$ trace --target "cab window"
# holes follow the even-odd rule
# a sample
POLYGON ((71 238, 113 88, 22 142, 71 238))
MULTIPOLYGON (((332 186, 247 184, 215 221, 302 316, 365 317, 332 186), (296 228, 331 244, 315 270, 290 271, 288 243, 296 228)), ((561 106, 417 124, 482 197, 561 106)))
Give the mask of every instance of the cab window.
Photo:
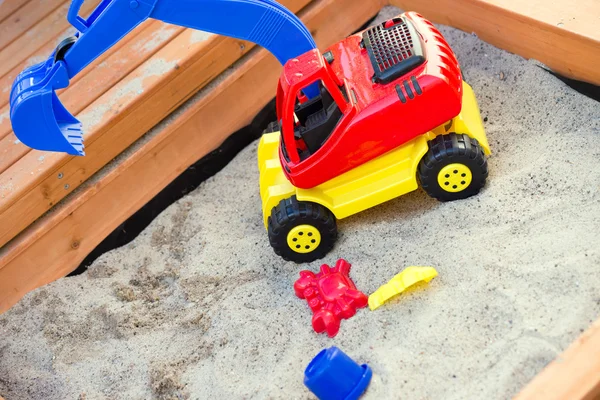
POLYGON ((318 82, 320 94, 312 99, 307 99, 300 91, 297 95, 297 99, 294 111, 295 120, 294 123, 294 135, 301 161, 318 151, 327 140, 339 122, 343 114, 338 105, 322 81, 318 82))

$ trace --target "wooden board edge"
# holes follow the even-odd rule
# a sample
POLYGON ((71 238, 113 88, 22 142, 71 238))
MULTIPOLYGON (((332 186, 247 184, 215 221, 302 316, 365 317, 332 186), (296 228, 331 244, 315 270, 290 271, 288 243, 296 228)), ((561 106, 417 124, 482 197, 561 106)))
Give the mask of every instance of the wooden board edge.
POLYGON ((528 59, 535 59, 541 62, 557 73, 569 78, 600 85, 600 71, 597 67, 600 63, 600 42, 592 37, 582 35, 558 26, 519 13, 485 1, 477 0, 388 0, 389 4, 403 9, 417 11, 433 22, 452 26, 467 32, 474 32, 483 40, 493 45, 528 59))
MULTIPOLYGON (((29 291, 64 276, 75 269, 79 264, 109 233, 141 207, 191 164, 220 145, 230 133, 246 125, 274 95, 276 83, 281 68, 277 61, 264 50, 260 50, 236 68, 234 72, 164 129, 98 182, 82 190, 59 209, 36 222, 15 239, 1 255, 11 259, 0 270, 0 313, 7 310, 29 291), (216 121, 209 131, 199 134, 198 125, 212 126, 206 119, 216 121), (91 219, 94 214, 101 206, 103 210, 102 218, 91 219), (267 70, 272 84, 265 85, 267 70), (236 111, 235 119, 229 113, 231 109, 236 111), (232 121, 229 126, 218 121, 232 121), (219 113, 228 115, 224 119, 219 113)), ((303 18, 321 46, 325 47, 358 28, 379 11, 382 2, 373 2, 366 7, 353 0, 317 0, 303 12, 303 18)))
POLYGON ((581 335, 560 355, 543 370, 516 396, 514 400, 535 400, 539 399, 550 400, 594 400, 600 398, 600 318, 590 328, 581 335))

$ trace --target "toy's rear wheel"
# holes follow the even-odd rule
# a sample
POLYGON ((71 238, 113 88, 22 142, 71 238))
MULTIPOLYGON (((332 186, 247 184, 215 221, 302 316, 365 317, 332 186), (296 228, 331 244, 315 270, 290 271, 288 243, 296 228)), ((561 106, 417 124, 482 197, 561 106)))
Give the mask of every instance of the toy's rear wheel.
POLYGON ((439 136, 429 142, 429 150, 419 164, 418 175, 421 186, 430 196, 442 201, 450 201, 468 198, 479 193, 484 186, 488 175, 487 159, 482 148, 476 140, 464 134, 451 133, 439 136))
POLYGON ((286 260, 299 263, 304 262, 310 262, 324 257, 332 248, 337 238, 337 230, 336 219, 329 209, 315 203, 299 201, 293 196, 280 202, 272 211, 268 219, 268 234, 270 243, 276 253, 286 260))
POLYGON ((280 131, 280 127, 278 122, 276 121, 271 121, 263 131, 263 134, 269 133, 276 132, 280 131))

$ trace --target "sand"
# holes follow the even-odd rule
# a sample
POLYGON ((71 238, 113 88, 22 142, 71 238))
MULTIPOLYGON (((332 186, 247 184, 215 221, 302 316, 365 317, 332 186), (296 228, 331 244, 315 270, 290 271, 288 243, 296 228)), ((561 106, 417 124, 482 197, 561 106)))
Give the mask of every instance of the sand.
MULTIPOLYGON (((295 298, 292 286, 301 269, 317 270, 321 262, 304 265, 284 262, 271 251, 261 219, 255 142, 239 154, 224 170, 166 210, 132 243, 103 255, 82 275, 66 278, 32 292, 0 318, 0 394, 9 399, 239 399, 250 398, 311 399, 302 382, 304 367, 321 348, 337 345, 357 361, 369 363, 375 375, 364 399, 509 399, 600 315, 600 167, 600 108, 598 103, 573 91, 533 62, 497 49, 464 32, 442 27, 477 95, 492 148, 489 182, 480 195, 469 200, 443 204, 431 199, 420 190, 340 222, 340 241, 323 262, 333 264, 341 256, 353 264, 351 275, 360 290, 369 294, 409 264, 436 266, 440 276, 425 286, 420 286, 373 312, 363 308, 353 319, 343 322, 339 335, 332 340, 311 330, 311 314, 305 302, 295 298)), ((388 8, 385 17, 399 12, 388 8)))

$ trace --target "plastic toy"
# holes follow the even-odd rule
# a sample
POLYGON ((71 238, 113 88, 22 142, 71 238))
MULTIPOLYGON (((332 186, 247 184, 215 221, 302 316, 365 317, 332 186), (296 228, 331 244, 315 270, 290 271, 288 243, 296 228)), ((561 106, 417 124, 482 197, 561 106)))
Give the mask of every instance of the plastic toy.
POLYGON ((323 53, 319 52, 308 30, 295 15, 273 0, 103 0, 86 20, 77 15, 84 0, 72 0, 67 19, 79 32, 60 43, 48 60, 25 70, 15 79, 10 96, 10 114, 13 130, 22 143, 39 150, 58 151, 76 155, 84 155, 82 125, 60 102, 55 90, 67 87, 71 78, 143 21, 149 18, 251 41, 271 51, 284 66, 277 90, 277 122, 281 131, 264 135, 260 142, 258 156, 264 224, 274 251, 288 261, 309 262, 322 257, 331 250, 337 237, 336 221, 417 189, 419 185, 431 196, 443 201, 462 199, 477 194, 484 185, 488 174, 486 157, 490 151, 473 91, 463 80, 456 57, 439 31, 418 13, 408 12, 339 42, 323 53), (311 239, 300 240, 305 232, 311 232, 311 239))
POLYGON ((432 267, 422 267, 412 266, 407 268, 393 277, 390 281, 379 288, 372 294, 369 296, 368 301, 369 307, 372 311, 376 309, 392 298, 401 293, 411 286, 419 282, 429 282, 438 275, 437 271, 432 267))
MULTIPOLYGON (((251 41, 266 48, 282 63, 317 47, 309 31, 294 14, 273 0, 103 0, 85 21, 78 14, 84 0, 72 0, 67 19, 79 31, 76 35, 61 42, 47 61, 26 69, 15 79, 10 96, 11 120, 14 134, 26 145, 39 150, 56 151, 76 155, 84 155, 83 137, 81 123, 69 113, 61 103, 54 90, 68 87, 70 79, 146 19, 152 18, 179 25, 251 41)), ((302 92, 309 97, 318 95, 318 88, 309 86, 302 92)))
POLYGON ((355 400, 361 397, 361 396, 367 388, 372 378, 372 370, 367 364, 359 365, 337 347, 332 347, 323 350, 310 362, 305 371, 304 383, 313 394, 320 400, 355 400))
POLYGON ((337 237, 336 221, 417 189, 419 185, 431 196, 442 201, 463 199, 478 193, 484 185, 488 174, 486 155, 491 154, 473 91, 463 80, 456 57, 439 31, 419 14, 408 12, 398 17, 354 35, 332 46, 322 55, 315 49, 287 62, 279 82, 277 97, 277 114, 281 131, 264 134, 257 149, 264 223, 274 251, 288 261, 308 262, 321 258, 331 250, 337 237), (322 94, 308 100, 301 90, 317 81, 322 94), (311 232, 315 241, 299 244, 299 232, 311 232))
POLYGON ((300 278, 295 282, 294 287, 295 292, 298 297, 306 300, 314 314, 312 320, 313 329, 318 333, 327 332, 329 337, 334 337, 338 333, 342 319, 348 319, 355 315, 358 308, 366 307, 368 302, 367 296, 358 290, 349 276, 351 264, 340 258, 333 269, 324 263, 317 274, 306 270, 300 272, 300 278))

